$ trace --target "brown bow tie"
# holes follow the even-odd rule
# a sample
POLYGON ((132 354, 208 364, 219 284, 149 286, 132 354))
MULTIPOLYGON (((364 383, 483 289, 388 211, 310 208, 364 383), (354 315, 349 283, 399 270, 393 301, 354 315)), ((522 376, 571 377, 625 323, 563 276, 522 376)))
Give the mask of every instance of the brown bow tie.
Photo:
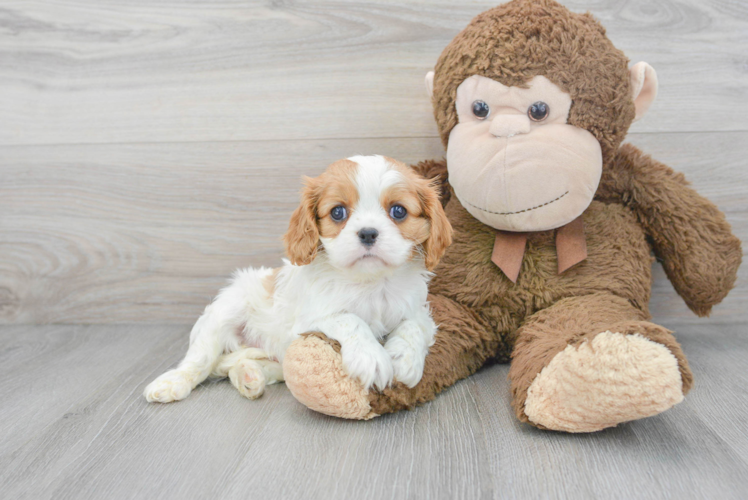
MULTIPOLYGON (((556 230, 556 246, 558 262, 558 274, 562 273, 587 258, 587 248, 582 215, 578 218, 556 230)), ((528 233, 497 231, 491 260, 495 263, 512 282, 516 283, 523 260, 528 233)))

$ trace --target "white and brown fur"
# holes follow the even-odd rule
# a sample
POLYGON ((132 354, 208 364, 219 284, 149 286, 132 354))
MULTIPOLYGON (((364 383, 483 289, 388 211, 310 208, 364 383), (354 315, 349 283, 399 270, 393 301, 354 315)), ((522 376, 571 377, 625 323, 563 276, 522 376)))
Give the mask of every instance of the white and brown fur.
POLYGON ((263 393, 265 385, 283 381, 282 362, 287 347, 301 334, 317 330, 340 342, 343 362, 350 375, 360 380, 365 388, 375 386, 381 390, 395 379, 412 387, 420 381, 428 348, 433 343, 436 327, 431 317, 426 292, 431 272, 451 241, 451 229, 434 188, 402 163, 380 156, 358 156, 333 163, 319 178, 307 178, 300 205, 293 214, 284 241, 289 260, 280 269, 252 268, 237 271, 231 282, 205 310, 192 329, 188 352, 179 365, 147 385, 144 394, 149 402, 169 402, 183 399, 207 377, 228 377, 243 395, 254 399, 263 393), (335 206, 346 207, 347 219, 337 222, 329 215, 335 206), (393 205, 404 206, 408 216, 398 221, 389 214, 393 205), (363 239, 361 229, 375 229, 378 234, 373 243, 363 239))

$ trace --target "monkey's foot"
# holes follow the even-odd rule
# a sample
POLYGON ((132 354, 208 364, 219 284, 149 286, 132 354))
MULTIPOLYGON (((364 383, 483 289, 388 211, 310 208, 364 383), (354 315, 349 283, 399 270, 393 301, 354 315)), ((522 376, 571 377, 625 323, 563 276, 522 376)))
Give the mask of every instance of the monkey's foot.
POLYGON ((570 432, 591 432, 614 426, 620 423, 655 415, 668 409, 683 400, 683 385, 677 359, 667 347, 637 334, 627 335, 606 331, 575 346, 570 345, 556 355, 534 380, 528 390, 524 411, 531 422, 548 429, 570 432))
POLYGON ((372 410, 369 400, 369 391, 365 390, 359 382, 348 376, 344 369, 339 344, 327 338, 324 334, 318 332, 305 335, 293 342, 286 352, 283 362, 283 373, 287 387, 297 400, 309 408, 321 413, 341 418, 367 420, 377 416, 372 410))

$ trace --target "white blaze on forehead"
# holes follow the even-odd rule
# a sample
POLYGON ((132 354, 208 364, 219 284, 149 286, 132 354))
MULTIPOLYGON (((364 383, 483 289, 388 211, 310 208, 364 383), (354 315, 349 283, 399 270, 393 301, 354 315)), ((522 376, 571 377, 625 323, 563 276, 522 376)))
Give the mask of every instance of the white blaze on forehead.
POLYGON ((355 268, 357 272, 368 273, 389 272, 408 261, 414 254, 412 250, 414 242, 403 237, 400 230, 388 214, 388 207, 382 207, 382 199, 394 185, 407 183, 406 177, 397 169, 397 165, 381 156, 355 156, 347 159, 354 164, 349 182, 357 190, 357 201, 350 207, 350 214, 344 226, 334 238, 321 238, 328 257, 334 266, 341 268, 355 268), (375 245, 362 245, 358 232, 364 228, 374 229, 378 232, 375 245), (377 257, 373 261, 364 257, 377 257))
POLYGON ((381 195, 385 190, 405 180, 402 174, 398 171, 392 168, 392 165, 383 157, 379 155, 373 156, 354 156, 347 159, 358 164, 355 179, 356 186, 359 194, 358 210, 383 210, 380 203, 381 195))

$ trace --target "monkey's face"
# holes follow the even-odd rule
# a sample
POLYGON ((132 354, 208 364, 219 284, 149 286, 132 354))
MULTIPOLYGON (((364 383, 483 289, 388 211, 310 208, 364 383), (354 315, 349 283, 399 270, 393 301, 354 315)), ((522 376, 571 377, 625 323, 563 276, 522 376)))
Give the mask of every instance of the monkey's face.
POLYGON ((447 151, 449 180, 457 197, 467 211, 482 222, 497 229, 513 231, 543 231, 563 226, 578 217, 589 205, 597 189, 602 171, 602 154, 600 145, 592 134, 567 122, 572 101, 569 95, 542 75, 529 80, 528 88, 508 87, 484 76, 471 76, 459 85, 455 103, 459 121, 450 133, 447 151))

